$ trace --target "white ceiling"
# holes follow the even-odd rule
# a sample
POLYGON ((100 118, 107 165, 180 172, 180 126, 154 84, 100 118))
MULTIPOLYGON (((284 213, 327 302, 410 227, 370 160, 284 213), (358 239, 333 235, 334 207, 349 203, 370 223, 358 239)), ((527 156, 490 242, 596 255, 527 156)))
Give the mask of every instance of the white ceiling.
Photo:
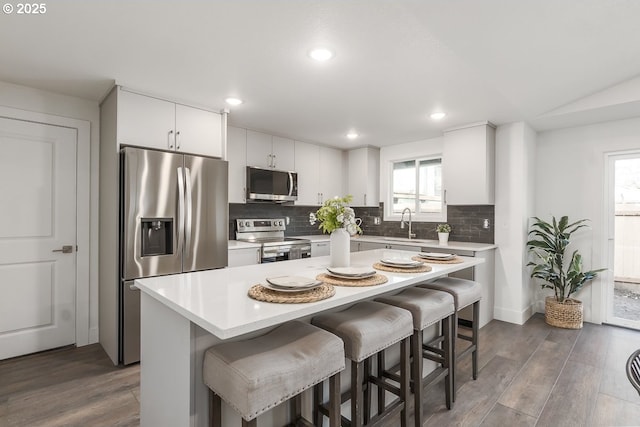
POLYGON ((246 100, 243 105, 231 108, 230 124, 303 140, 341 147, 394 144, 439 136, 445 128, 486 120, 499 124, 524 120, 541 129, 640 115, 640 43, 640 1, 630 0, 459 0, 274 1, 270 0, 200 1, 48 1, 46 14, 40 16, 0 15, 0 80, 94 100, 102 98, 114 82, 149 93, 218 110, 225 107, 223 98, 234 95, 246 100), (316 63, 307 57, 308 50, 320 44, 336 51, 336 57, 325 63, 316 63), (440 108, 449 114, 443 121, 433 122, 427 115, 440 108), (354 129, 362 136, 353 143, 344 135, 354 129), (617 102, 608 94, 632 93, 617 102))

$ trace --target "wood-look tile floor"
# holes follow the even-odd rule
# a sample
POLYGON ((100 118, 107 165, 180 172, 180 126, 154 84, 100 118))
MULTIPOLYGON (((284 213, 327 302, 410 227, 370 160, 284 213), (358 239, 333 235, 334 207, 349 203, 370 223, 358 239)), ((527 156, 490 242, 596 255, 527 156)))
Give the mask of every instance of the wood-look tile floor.
MULTIPOLYGON (((553 328, 545 324, 543 315, 536 315, 523 326, 493 321, 481 330, 479 359, 480 371, 478 381, 471 380, 470 358, 461 362, 458 368, 458 397, 453 409, 446 410, 442 388, 429 389, 424 405, 426 426, 640 426, 640 397, 627 381, 624 366, 628 355, 640 346, 640 332, 609 326, 586 324, 582 330, 568 330, 553 328)), ((79 348, 65 348, 0 362, 0 427, 46 426, 139 426, 139 366, 114 367, 98 344, 79 348)), ((389 427, 399 424, 393 421, 389 427)))

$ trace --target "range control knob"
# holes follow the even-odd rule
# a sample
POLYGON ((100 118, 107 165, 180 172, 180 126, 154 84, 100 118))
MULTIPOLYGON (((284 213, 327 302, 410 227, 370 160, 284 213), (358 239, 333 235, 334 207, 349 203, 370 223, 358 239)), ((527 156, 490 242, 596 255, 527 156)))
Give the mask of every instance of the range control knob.
POLYGON ((278 224, 278 225, 282 226, 283 225, 283 221, 279 221, 278 224))
POLYGON ((245 227, 249 227, 251 226, 251 222, 249 221, 245 221, 244 225, 245 227))

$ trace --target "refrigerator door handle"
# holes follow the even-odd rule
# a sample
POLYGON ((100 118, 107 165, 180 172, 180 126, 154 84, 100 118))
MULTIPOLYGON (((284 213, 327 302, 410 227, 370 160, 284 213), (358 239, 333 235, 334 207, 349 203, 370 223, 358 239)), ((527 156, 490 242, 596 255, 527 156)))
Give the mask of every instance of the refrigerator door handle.
POLYGON ((185 213, 185 205, 184 182, 184 176, 182 167, 178 167, 177 170, 178 194, 178 222, 177 227, 178 245, 177 250, 179 254, 182 251, 184 235, 185 213))
POLYGON ((185 196, 186 202, 185 225, 185 234, 186 238, 185 249, 185 256, 190 256, 192 219, 192 192, 191 177, 191 173, 189 168, 185 168, 185 196))

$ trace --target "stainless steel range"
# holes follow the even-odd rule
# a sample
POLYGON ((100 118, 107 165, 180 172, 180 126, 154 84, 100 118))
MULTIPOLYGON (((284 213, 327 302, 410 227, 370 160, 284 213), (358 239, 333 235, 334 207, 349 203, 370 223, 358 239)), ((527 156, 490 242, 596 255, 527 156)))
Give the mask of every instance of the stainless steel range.
POLYGON ((283 217, 274 219, 236 219, 236 240, 261 244, 261 263, 290 260, 294 259, 307 258, 311 256, 311 242, 307 239, 285 237, 286 221, 283 217))

